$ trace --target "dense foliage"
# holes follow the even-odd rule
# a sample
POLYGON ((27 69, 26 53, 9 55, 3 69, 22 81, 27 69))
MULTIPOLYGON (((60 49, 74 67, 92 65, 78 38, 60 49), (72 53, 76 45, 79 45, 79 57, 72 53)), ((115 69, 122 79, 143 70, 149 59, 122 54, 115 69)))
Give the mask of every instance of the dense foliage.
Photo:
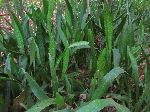
POLYGON ((42 0, 38 3, 33 1, 29 3, 22 0, 13 0, 10 6, 8 3, 6 6, 11 18, 4 26, 8 26, 11 28, 4 27, 0 29, 0 90, 0 111, 19 112, 25 111, 30 112, 46 112, 50 111, 61 112, 68 112, 72 111, 83 112, 97 112, 101 110, 103 112, 130 112, 145 112, 150 111, 150 45, 150 0, 110 0, 106 1, 100 0, 42 0))

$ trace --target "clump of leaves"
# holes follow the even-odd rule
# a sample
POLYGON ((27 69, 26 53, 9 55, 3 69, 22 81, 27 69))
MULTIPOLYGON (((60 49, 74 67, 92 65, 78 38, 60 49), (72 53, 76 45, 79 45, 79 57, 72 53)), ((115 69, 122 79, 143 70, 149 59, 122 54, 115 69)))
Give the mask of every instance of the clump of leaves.
POLYGON ((23 111, 32 112, 48 111, 65 112, 73 111, 82 112, 94 112, 107 110, 108 108, 112 107, 114 111, 125 112, 133 111, 134 112, 150 110, 149 99, 150 64, 149 52, 145 50, 149 47, 149 43, 147 41, 150 32, 146 29, 149 28, 145 23, 149 22, 149 1, 145 0, 139 1, 114 0, 113 2, 101 1, 90 1, 86 0, 74 1, 66 0, 62 1, 48 0, 42 0, 38 6, 33 3, 25 7, 26 1, 14 0, 14 4, 10 6, 7 6, 11 21, 6 23, 12 27, 12 31, 7 31, 5 28, 0 30, 0 48, 1 52, 0 63, 0 88, 5 91, 0 91, 0 111, 6 111, 11 110, 17 112, 23 111), (139 72, 139 65, 144 62, 142 70, 142 81, 139 72), (14 105, 10 105, 12 101, 14 105))

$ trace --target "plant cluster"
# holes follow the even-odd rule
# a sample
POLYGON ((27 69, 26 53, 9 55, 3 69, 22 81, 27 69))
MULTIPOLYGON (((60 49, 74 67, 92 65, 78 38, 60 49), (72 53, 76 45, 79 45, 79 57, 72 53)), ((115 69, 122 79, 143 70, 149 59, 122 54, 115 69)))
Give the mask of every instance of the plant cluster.
POLYGON ((30 4, 22 0, 13 0, 13 1, 11 6, 7 5, 7 10, 11 18, 11 21, 7 21, 7 25, 12 28, 8 32, 7 28, 0 29, 0 90, 0 111, 20 112, 24 111, 29 112, 68 112, 72 111, 81 112, 96 112, 100 111, 105 112, 143 112, 150 111, 150 47, 150 25, 150 0, 112 0, 61 0, 42 0, 37 6, 33 2, 30 4))

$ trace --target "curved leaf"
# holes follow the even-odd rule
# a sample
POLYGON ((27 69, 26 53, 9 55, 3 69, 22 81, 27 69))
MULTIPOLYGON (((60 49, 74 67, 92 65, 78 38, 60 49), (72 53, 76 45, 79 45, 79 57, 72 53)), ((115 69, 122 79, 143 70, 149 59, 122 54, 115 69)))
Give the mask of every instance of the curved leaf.
POLYGON ((100 80, 100 81, 97 88, 96 89, 93 94, 92 99, 93 100, 97 99, 98 98, 103 96, 103 95, 107 90, 112 83, 115 79, 116 78, 120 75, 125 72, 122 68, 118 67, 111 70, 111 71, 104 76, 102 80, 100 80))
POLYGON ((23 53, 21 54, 25 53, 24 46, 24 35, 22 30, 21 23, 20 24, 19 20, 11 10, 10 12, 11 14, 13 19, 13 23, 14 31, 17 42, 20 53, 23 53))
POLYGON ((85 41, 79 41, 81 42, 76 42, 69 46, 69 48, 76 47, 80 47, 78 48, 82 47, 89 48, 90 46, 89 47, 89 42, 85 41))
POLYGON ((49 99, 49 98, 43 90, 36 82, 27 72, 26 73, 24 69, 21 69, 23 73, 24 73, 26 77, 30 87, 32 91, 37 98, 42 101, 44 99, 49 99))
POLYGON ((78 50, 81 49, 86 48, 90 48, 89 43, 90 42, 84 41, 78 41, 80 42, 76 42, 70 45, 69 48, 73 48, 71 54, 72 54, 78 50))
POLYGON ((54 101, 54 99, 49 99, 51 98, 47 99, 41 101, 37 103, 29 109, 25 112, 41 112, 42 110, 50 105, 55 104, 54 101))
POLYGON ((112 106, 116 108, 117 112, 130 112, 129 109, 124 106, 121 105, 115 102, 114 100, 110 99, 97 99, 84 106, 78 109, 76 112, 97 112, 101 110, 105 107, 110 106, 112 106))
POLYGON ((136 87, 136 100, 138 100, 139 96, 139 80, 138 67, 136 59, 132 53, 131 52, 129 46, 127 49, 129 55, 130 61, 131 59, 132 72, 135 83, 136 87))

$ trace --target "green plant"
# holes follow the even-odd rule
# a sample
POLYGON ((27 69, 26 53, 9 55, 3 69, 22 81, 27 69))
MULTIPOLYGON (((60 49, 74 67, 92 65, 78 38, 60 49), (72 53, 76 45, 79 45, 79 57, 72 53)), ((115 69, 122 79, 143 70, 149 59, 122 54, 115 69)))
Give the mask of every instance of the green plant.
POLYGON ((114 0, 112 4, 106 1, 90 1, 90 8, 89 5, 89 1, 83 0, 74 1, 70 0, 59 1, 55 0, 43 0, 38 6, 33 3, 27 6, 24 5, 26 1, 13 0, 15 9, 11 6, 7 6, 9 12, 11 17, 11 22, 6 23, 12 27, 11 32, 4 29, 0 30, 0 48, 1 52, 0 63, 0 89, 4 89, 0 94, 0 111, 7 111, 6 106, 10 110, 17 112, 23 111, 24 110, 28 112, 53 111, 60 112, 58 111, 67 112, 72 111, 83 112, 81 111, 90 112, 105 111, 104 107, 109 108, 114 107, 116 111, 123 112, 134 111, 132 112, 149 111, 150 109, 148 92, 149 94, 150 69, 149 52, 145 51, 149 46, 148 40, 150 31, 148 30, 149 26, 144 24, 149 22, 149 1, 145 0, 138 1, 114 0), (141 63, 145 63, 142 69, 138 69, 141 63), (14 102, 11 108, 10 102, 14 102), (144 76, 144 80, 140 78, 144 76), (3 106, 1 102, 5 102, 3 106), (142 74, 138 71, 141 70, 142 74))

